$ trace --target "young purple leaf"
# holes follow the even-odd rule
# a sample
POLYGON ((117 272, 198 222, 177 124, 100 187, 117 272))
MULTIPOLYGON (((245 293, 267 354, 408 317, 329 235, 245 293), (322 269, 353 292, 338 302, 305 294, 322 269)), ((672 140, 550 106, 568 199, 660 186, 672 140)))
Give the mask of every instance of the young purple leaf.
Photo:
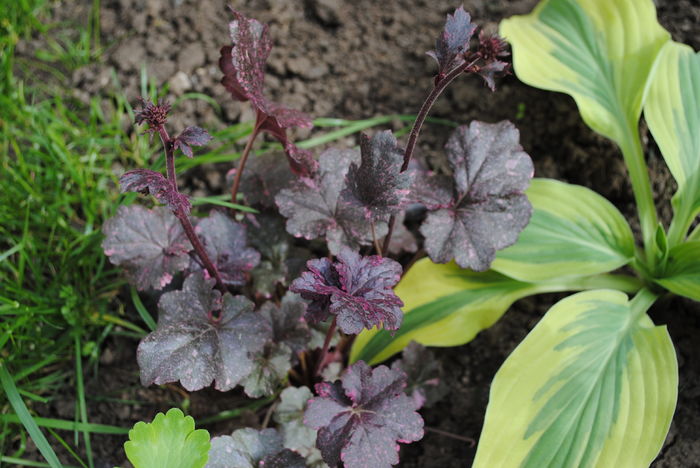
POLYGON ((524 193, 533 175, 532 161, 519 144, 519 133, 512 123, 505 121, 495 124, 488 124, 474 121, 468 126, 462 126, 455 130, 445 148, 453 171, 454 194, 451 200, 446 199, 440 208, 430 213, 420 229, 425 239, 425 248, 433 262, 445 263, 453 259, 462 267, 480 271, 488 269, 497 251, 513 244, 529 221, 532 208, 524 193))
MULTIPOLYGON (((309 240, 325 236, 330 252, 336 254, 344 246, 355 248, 373 243, 369 225, 364 216, 364 210, 355 204, 347 202, 340 194, 346 186, 346 175, 351 164, 360 160, 359 152, 352 150, 343 150, 332 148, 321 153, 319 169, 313 178, 301 177, 289 187, 279 192, 275 200, 281 214, 287 218, 287 231, 295 237, 302 237, 309 240)), ((386 224, 382 223, 376 227, 377 237, 386 234, 386 224)))
POLYGON ((189 253, 192 247, 186 236, 178 219, 166 207, 156 207, 151 211, 139 205, 120 206, 115 216, 107 220, 102 229, 105 236, 102 247, 112 263, 124 267, 130 282, 140 290, 153 289, 161 289, 170 283, 174 275, 186 269, 190 260, 189 253))
POLYGON ((335 315, 339 329, 347 334, 358 334, 364 329, 383 325, 385 329, 392 330, 399 329, 403 316, 401 309, 403 303, 395 294, 392 288, 399 281, 402 271, 401 265, 393 260, 377 256, 362 257, 346 247, 337 256, 338 262, 332 263, 326 258, 307 261, 309 271, 305 272, 291 284, 290 291, 299 293, 303 298, 311 301, 307 310, 306 319, 313 322, 324 320, 331 314, 335 315))
POLYGON ((309 388, 304 386, 299 388, 288 387, 280 393, 280 403, 274 408, 273 419, 277 424, 283 439, 284 447, 293 450, 306 458, 307 465, 313 468, 327 468, 327 465, 323 462, 320 451, 315 446, 317 431, 305 425, 303 421, 307 403, 313 395, 309 388))
POLYGON ((191 146, 205 146, 212 138, 209 133, 199 127, 191 126, 185 129, 178 137, 173 140, 173 149, 181 149, 184 154, 189 158, 193 158, 193 154, 191 146))
POLYGON ((329 466, 336 466, 342 461, 346 468, 387 468, 398 463, 398 442, 407 443, 418 441, 423 437, 423 420, 415 410, 414 402, 403 392, 406 382, 406 376, 402 371, 379 366, 373 370, 361 360, 347 368, 341 380, 334 383, 326 382, 315 385, 318 396, 309 402, 304 421, 309 426, 318 430, 317 445, 329 466))
POLYGON ((472 23, 470 16, 461 5, 452 15, 448 14, 443 31, 436 41, 436 50, 428 52, 428 55, 435 59, 438 63, 439 69, 439 76, 443 76, 460 64, 464 63, 463 53, 469 48, 469 42, 476 29, 476 25, 472 23))
POLYGON ((469 71, 479 74, 485 81, 491 90, 495 92, 495 77, 508 73, 510 65, 509 63, 499 60, 499 58, 508 56, 509 54, 505 40, 496 34, 492 35, 486 35, 482 29, 479 35, 479 47, 476 56, 480 57, 482 62, 474 65, 469 71))
POLYGON ((191 392, 206 387, 214 381, 216 390, 225 391, 232 389, 253 370, 252 354, 261 351, 272 336, 272 331, 265 319, 253 311, 254 305, 246 297, 226 294, 222 297, 219 291, 213 289, 214 280, 204 278, 203 273, 193 273, 185 280, 183 290, 169 292, 162 295, 158 305, 159 309, 158 327, 138 345, 137 358, 141 374, 141 381, 144 386, 180 381, 183 387, 191 392), (218 318, 213 318, 214 312, 218 312, 218 318))
POLYGON ((282 439, 275 429, 264 429, 259 431, 249 428, 235 430, 230 436, 214 437, 211 441, 211 447, 207 464, 204 468, 256 468, 261 467, 270 468, 304 468, 303 458, 282 447, 282 439))
POLYGON ((135 192, 152 195, 160 202, 168 206, 174 213, 181 209, 184 214, 190 213, 191 205, 187 196, 178 192, 168 180, 161 173, 146 169, 136 169, 125 172, 120 178, 120 189, 122 193, 129 192, 135 192))
POLYGON ((313 173, 315 161, 309 157, 310 153, 299 150, 287 139, 286 129, 293 127, 312 128, 312 121, 306 114, 269 101, 264 95, 265 64, 272 47, 267 26, 254 19, 247 18, 233 9, 234 20, 228 25, 233 45, 222 47, 219 65, 224 75, 222 83, 235 99, 241 101, 250 101, 257 114, 257 124, 260 129, 268 132, 280 141, 284 147, 292 169, 296 174, 309 176, 313 173))
MULTIPOLYGON (((209 257, 216 267, 222 279, 225 284, 239 286, 244 285, 247 281, 249 273, 260 261, 260 254, 255 250, 247 246, 247 239, 245 226, 232 220, 225 214, 219 211, 212 211, 208 217, 199 221, 195 229, 204 246, 209 257)), ((202 267, 197 261, 193 259, 191 267, 194 271, 202 267)))
POLYGON ((440 361, 436 360, 432 352, 419 343, 413 341, 403 350, 401 359, 394 361, 391 366, 392 370, 398 369, 407 374, 407 387, 405 391, 412 399, 418 409, 431 406, 447 394, 448 390, 441 379, 442 369, 440 361))
POLYGON ((358 168, 356 163, 351 164, 348 173, 348 190, 343 194, 352 202, 356 203, 365 209, 366 218, 376 221, 381 220, 386 221, 389 215, 394 214, 401 208, 411 183, 411 172, 401 172, 404 156, 404 150, 398 146, 397 142, 390 130, 377 132, 371 139, 365 134, 361 134, 361 163, 358 168))

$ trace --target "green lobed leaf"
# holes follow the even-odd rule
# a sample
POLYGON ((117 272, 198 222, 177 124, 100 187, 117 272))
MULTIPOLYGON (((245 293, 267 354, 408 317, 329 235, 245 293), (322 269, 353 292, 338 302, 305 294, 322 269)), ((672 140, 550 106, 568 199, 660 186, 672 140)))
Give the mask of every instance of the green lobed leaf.
POLYGON ((200 429, 195 430, 194 418, 185 415, 178 408, 172 408, 166 414, 158 413, 152 423, 138 422, 129 433, 129 441, 123 445, 128 459, 136 468, 203 468, 207 462, 210 447, 209 434, 206 430, 200 429))
POLYGON ((534 179, 526 193, 533 207, 533 213, 529 224, 521 234, 515 244, 497 253, 492 269, 516 279, 533 282, 568 277, 579 277, 608 272, 625 265, 634 258, 635 243, 630 227, 620 212, 607 200, 590 189, 549 179, 534 179))
POLYGON ((669 253, 669 258, 665 272, 662 278, 656 280, 656 282, 668 290, 676 294, 700 301, 700 241, 693 241, 682 244, 671 249, 669 253))
POLYGON ((657 23, 655 7, 651 0, 543 0, 530 15, 512 17, 501 23, 500 32, 513 46, 515 72, 522 81, 536 87, 570 94, 575 100, 586 123, 596 131, 620 143, 626 138, 630 128, 635 128, 640 115, 644 88, 658 52, 669 39, 669 34, 657 23))
POLYGON ((609 290, 595 290, 576 294, 557 303, 507 359, 493 380, 486 418, 473 468, 539 468, 544 467, 575 468, 644 467, 651 463, 661 448, 670 424, 677 398, 678 374, 675 350, 665 327, 655 326, 645 312, 656 296, 644 289, 631 302, 623 292, 609 290))

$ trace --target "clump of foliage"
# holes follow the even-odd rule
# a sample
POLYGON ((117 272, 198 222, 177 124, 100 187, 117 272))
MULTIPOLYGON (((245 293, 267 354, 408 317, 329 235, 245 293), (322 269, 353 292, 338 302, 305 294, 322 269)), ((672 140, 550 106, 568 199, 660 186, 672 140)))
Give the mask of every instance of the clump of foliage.
POLYGON ((421 440, 424 422, 416 410, 439 397, 439 369, 419 347, 411 346, 403 361, 373 369, 361 360, 347 367, 338 378, 324 379, 333 367, 341 369, 354 334, 377 328, 401 333, 404 301, 393 291, 403 274, 402 264, 386 255, 416 244, 403 222, 408 204, 420 203, 429 212, 420 230, 426 238, 425 248, 432 259, 482 270, 488 269, 496 251, 512 244, 530 219, 531 207, 524 193, 534 170, 531 162, 518 143, 519 133, 509 121, 492 124, 476 122, 457 128, 445 147, 452 171, 450 176, 409 168, 420 132, 433 103, 453 80, 464 74, 479 74, 493 90, 496 76, 507 71, 505 43, 496 36, 481 35, 472 42, 476 27, 461 6, 448 19, 431 55, 439 64, 433 87, 415 120, 405 148, 389 130, 361 136, 359 149, 327 149, 317 157, 295 146, 286 133, 290 127, 311 127, 310 117, 267 100, 263 92, 265 62, 272 48, 266 26, 235 11, 229 27, 233 44, 221 48, 222 83, 235 99, 249 102, 256 114, 255 125, 235 171, 231 189, 231 203, 239 202, 239 189, 252 210, 245 216, 226 211, 194 212, 187 196, 178 191, 174 152, 194 157, 193 147, 206 145, 211 138, 205 130, 191 125, 173 139, 166 128, 170 105, 144 101, 135 121, 159 137, 165 152, 167 175, 147 169, 130 170, 120 177, 121 191, 148 194, 163 205, 149 209, 138 205, 125 206, 104 225, 104 250, 112 262, 121 266, 138 289, 160 291, 157 328, 140 342, 137 356, 143 385, 179 382, 188 392, 211 386, 225 392, 240 386, 250 398, 282 394, 275 420, 280 429, 245 429, 212 439, 206 467, 303 466, 389 467, 399 462, 398 444, 421 440), (279 158, 268 156, 253 159, 246 173, 246 163, 259 133, 267 132, 281 143, 290 168, 280 169, 279 158), (322 257, 310 260, 312 250, 322 257))

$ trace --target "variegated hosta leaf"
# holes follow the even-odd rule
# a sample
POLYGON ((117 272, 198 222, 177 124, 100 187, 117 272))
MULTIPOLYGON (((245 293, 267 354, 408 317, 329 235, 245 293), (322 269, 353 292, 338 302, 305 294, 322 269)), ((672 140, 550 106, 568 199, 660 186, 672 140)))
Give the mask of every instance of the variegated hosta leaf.
POLYGON ((634 256, 635 243, 630 227, 619 211, 603 197, 584 187, 565 183, 550 179, 534 179, 526 193, 533 207, 533 213, 529 224, 521 234, 515 244, 497 253, 492 269, 523 281, 539 281, 567 277, 579 277, 611 271, 628 263, 634 256))
POLYGON ((543 0, 530 15, 512 17, 501 22, 500 33, 512 44, 515 72, 522 81, 536 87, 569 94, 575 99, 584 120, 594 130, 620 143, 631 129, 635 129, 641 110, 643 93, 648 76, 659 50, 669 39, 669 34, 657 22, 654 3, 650 0, 543 0))
POLYGON ((633 468, 649 466, 662 446, 675 408, 677 394, 678 374, 675 350, 665 327, 655 326, 645 312, 655 296, 644 289, 631 302, 621 291, 595 290, 572 295, 556 304, 509 357, 498 372, 492 384, 490 400, 474 466, 478 468, 537 468, 546 467, 569 468, 633 468))
POLYGON ((665 273, 661 279, 657 279, 656 282, 672 292, 695 300, 700 302, 700 241, 692 241, 680 245, 670 250, 668 262, 665 273))
POLYGON ((371 364, 380 362, 399 352, 413 340, 425 345, 440 346, 456 346, 470 341, 479 332, 495 323, 514 301, 539 291, 537 286, 510 278, 490 270, 481 273, 459 268, 455 263, 435 264, 426 257, 413 265, 395 288, 395 292, 404 302, 404 320, 402 326, 396 331, 376 330, 364 330, 355 340, 351 353, 351 362, 363 360, 371 364))

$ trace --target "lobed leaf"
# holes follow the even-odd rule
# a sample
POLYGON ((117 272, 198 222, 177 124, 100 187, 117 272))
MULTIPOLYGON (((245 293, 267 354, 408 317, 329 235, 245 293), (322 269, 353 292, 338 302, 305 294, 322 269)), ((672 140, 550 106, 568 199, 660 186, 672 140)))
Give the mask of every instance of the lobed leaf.
POLYGON ((272 331, 266 320, 253 311, 254 305, 243 296, 232 296, 228 293, 223 296, 213 288, 214 280, 206 278, 199 272, 190 275, 185 281, 182 290, 169 292, 162 295, 159 302, 159 315, 157 328, 139 343, 137 357, 141 375, 141 381, 144 386, 179 381, 186 390, 193 391, 206 387, 214 381, 216 390, 226 391, 233 388, 253 371, 253 354, 261 351, 272 336, 272 331))
POLYGON ((520 280, 533 282, 568 277, 580 277, 612 271, 629 263, 635 256, 635 241, 629 225, 617 208, 601 196, 587 188, 550 179, 534 179, 526 194, 533 207, 532 217, 515 244, 497 253, 491 269, 520 280))
POLYGON ((284 447, 293 450, 306 458, 307 465, 313 468, 328 468, 321 458, 321 454, 315 445, 317 431, 305 425, 303 420, 308 401, 312 398, 313 394, 307 387, 288 387, 280 393, 280 403, 274 408, 273 419, 277 423, 284 442, 284 447))
POLYGON ((493 380, 486 418, 474 464, 474 468, 531 467, 553 466, 577 468, 627 466, 649 466, 661 449, 673 415, 677 397, 678 371, 674 348, 665 327, 655 326, 645 312, 650 292, 629 301, 624 293, 611 290, 594 290, 573 295, 557 303, 507 359, 493 380))
POLYGON ((439 74, 443 75, 464 62, 463 54, 469 49, 469 43, 472 36, 476 29, 476 25, 472 23, 470 15, 460 5, 452 15, 448 14, 445 23, 444 29, 436 41, 435 50, 428 52, 428 55, 435 59, 438 63, 439 67, 439 74))
POLYGON ((283 381, 292 367, 291 359, 293 354, 290 348, 284 343, 268 343, 262 352, 256 354, 253 358, 253 367, 250 373, 242 382, 246 395, 252 398, 256 398, 273 395, 280 386, 283 381))
POLYGON ((338 261, 334 263, 325 258, 307 261, 308 271, 304 273, 290 285, 290 291, 298 293, 311 302, 307 310, 306 319, 312 322, 324 321, 330 314, 335 315, 339 329, 347 334, 357 334, 364 328, 380 326, 390 330, 397 330, 400 326, 403 315, 400 308, 404 303, 394 294, 392 287, 401 279, 402 266, 393 260, 378 256, 363 257, 348 249, 344 249, 337 256, 338 261))
POLYGON ((403 350, 401 358, 393 362, 391 368, 403 371, 407 376, 407 386, 405 391, 413 400, 417 410, 424 406, 430 407, 445 396, 449 390, 442 380, 442 370, 441 362, 437 360, 432 352, 419 343, 412 341, 403 350))
POLYGON ((137 422, 129 432, 129 440, 124 445, 124 449, 129 460, 135 468, 201 468, 206 465, 210 448, 209 433, 203 429, 195 429, 195 424, 192 417, 186 416, 178 408, 172 408, 165 415, 159 412, 151 423, 137 422))
POLYGON ((190 126, 181 132, 180 135, 173 140, 173 149, 181 149, 184 154, 189 158, 193 157, 191 146, 204 146, 213 138, 203 129, 196 126, 190 126))
POLYGON ((251 206, 259 206, 265 208, 275 208, 274 198, 280 190, 288 187, 295 178, 284 164, 280 160, 281 155, 277 153, 266 153, 250 158, 241 177, 240 191, 244 196, 247 204, 251 206))
POLYGON ((381 468, 389 467, 398 463, 398 442, 408 443, 420 440, 423 436, 423 420, 416 411, 412 400, 403 393, 406 377, 403 372, 382 366, 372 369, 362 361, 349 366, 340 380, 333 383, 325 382, 316 385, 317 397, 309 401, 304 421, 309 426, 318 430, 317 444, 328 466, 337 466, 341 460, 346 468, 362 468, 366 467, 381 468))
MULTIPOLYGON (((202 242, 209 257, 217 268, 224 284, 240 286, 246 283, 250 272, 260 261, 260 254, 255 250, 247 246, 246 229, 244 225, 236 222, 220 211, 212 211, 208 217, 200 220, 196 226, 195 231, 202 242)), ((197 259, 192 260, 191 269, 196 270, 201 269, 207 277, 208 273, 202 266, 197 259)))
POLYGON ((453 259, 458 265, 478 271, 485 271, 493 260, 496 251, 513 244, 530 219, 531 207, 524 193, 533 174, 533 163, 519 144, 519 132, 510 122, 504 121, 493 125, 475 121, 468 126, 458 127, 447 142, 446 150, 453 172, 454 188, 452 200, 445 200, 442 205, 446 206, 430 213, 420 229, 425 239, 425 248, 432 260, 439 263, 445 263, 453 259))
POLYGON ((151 210, 138 205, 120 206, 115 216, 105 222, 102 229, 105 236, 102 246, 103 250, 113 264, 123 266, 129 279, 139 290, 154 289, 160 290, 171 282, 175 274, 185 270, 190 262, 189 252, 193 249, 178 219, 166 207, 157 207, 151 210))
POLYGON ((304 468, 303 458, 297 454, 283 448, 280 436, 275 429, 264 429, 259 431, 249 428, 235 430, 230 436, 220 436, 212 439, 208 462, 205 468, 255 468, 264 467, 281 468, 285 467, 292 468, 304 468))
POLYGON ((121 192, 137 192, 154 196, 160 202, 166 205, 175 213, 181 212, 187 215, 192 207, 187 196, 178 192, 176 188, 161 173, 146 169, 137 169, 128 171, 121 176, 119 181, 121 192))

